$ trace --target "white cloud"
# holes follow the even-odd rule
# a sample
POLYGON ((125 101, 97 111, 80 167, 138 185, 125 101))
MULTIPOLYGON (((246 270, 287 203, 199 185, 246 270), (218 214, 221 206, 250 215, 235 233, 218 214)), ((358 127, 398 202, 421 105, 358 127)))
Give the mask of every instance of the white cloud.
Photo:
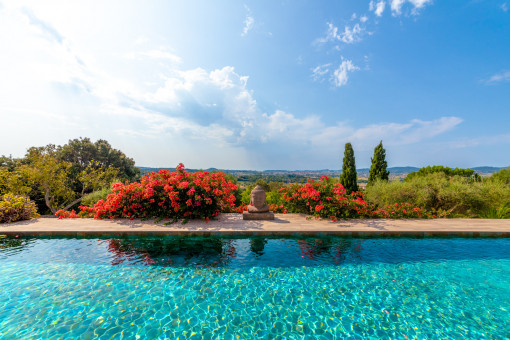
MULTIPOLYGON (((21 11, 2 8, 0 12, 0 32, 13 31, 14 35, 0 35, 0 65, 9 65, 2 73, 2 78, 9 80, 0 82, 0 115, 3 129, 0 135, 0 153, 24 152, 23 147, 50 143, 65 143, 67 139, 82 136, 106 139, 136 159, 139 165, 169 166, 184 161, 187 166, 203 166, 261 168, 296 167, 318 157, 330 157, 331 149, 348 141, 355 142, 358 148, 369 150, 382 138, 386 143, 402 145, 424 141, 455 127, 461 120, 452 116, 429 121, 391 122, 361 126, 352 126, 340 118, 334 123, 323 121, 318 114, 299 115, 279 110, 267 112, 262 109, 249 86, 249 77, 239 73, 230 65, 214 69, 195 68, 185 69, 180 62, 180 57, 155 46, 146 46, 119 60, 129 69, 149 70, 154 75, 149 82, 141 74, 132 74, 128 77, 122 72, 98 64, 74 47, 65 34, 58 31, 42 33, 43 26, 34 23, 21 11), (300 149, 295 163, 291 163, 291 151, 300 149), (20 151, 11 148, 10 144, 20 145, 20 151), (20 126, 24 133, 19 135, 20 126)), ((338 87, 348 83, 349 74, 359 69, 351 60, 342 59, 340 64, 322 64, 311 70, 318 77, 328 78, 338 87)), ((345 40, 345 32, 355 28, 335 34, 345 40)), ((349 113, 344 111, 339 117, 348 117, 349 113)))
POLYGON ((158 49, 153 49, 148 51, 134 52, 130 52, 125 54, 124 57, 128 59, 139 59, 145 57, 147 57, 155 59, 165 59, 169 61, 171 61, 175 63, 179 63, 182 61, 180 57, 176 55, 166 51, 158 49))
POLYGON ((241 36, 245 36, 253 27, 255 22, 254 18, 251 13, 251 11, 246 5, 245 8, 246 9, 248 13, 243 23, 244 23, 243 32, 242 30, 241 36))
POLYGON ((315 81, 320 81, 324 79, 324 76, 330 72, 330 69, 331 63, 326 63, 328 64, 319 65, 312 69, 312 79, 315 81))
POLYGON ((456 149, 468 148, 472 148, 477 146, 486 145, 506 144, 510 143, 510 134, 497 134, 499 135, 486 136, 474 138, 465 138, 455 141, 448 143, 449 147, 456 149))
POLYGON ((505 12, 509 11, 508 10, 508 6, 506 2, 502 4, 501 4, 500 8, 505 12))
POLYGON ((377 2, 371 1, 369 5, 369 10, 374 12, 376 16, 381 17, 384 11, 386 4, 387 3, 383 0, 377 2))
POLYGON ((351 60, 342 60, 342 62, 338 68, 334 71, 333 76, 333 82, 335 86, 340 87, 346 85, 348 81, 348 73, 353 72, 359 70, 359 67, 355 66, 352 62, 351 60))
POLYGON ((388 145, 407 145, 417 143, 421 141, 429 139, 451 130, 461 123, 462 119, 455 117, 442 117, 436 120, 426 121, 415 119, 407 123, 390 123, 372 124, 356 130, 352 132, 348 139, 365 146, 366 140, 371 142, 366 144, 372 144, 377 140, 385 140, 388 145))
POLYGON ((340 87, 345 86, 348 82, 349 77, 349 73, 360 70, 360 68, 353 64, 352 60, 347 60, 342 57, 342 61, 336 69, 332 67, 332 63, 330 63, 319 65, 312 69, 312 74, 311 76, 314 81, 322 81, 328 77, 332 85, 336 87, 340 87))
POLYGON ((358 22, 352 26, 345 26, 343 32, 339 32, 339 29, 334 24, 327 22, 328 28, 326 33, 326 37, 318 39, 318 43, 319 42, 323 43, 331 41, 340 41, 344 43, 351 44, 360 41, 365 31, 363 27, 362 28, 358 22))
POLYGON ((411 10, 411 14, 416 15, 418 14, 419 10, 423 8, 427 5, 432 4, 432 0, 391 0, 391 4, 390 5, 392 11, 392 15, 397 16, 402 14, 402 9, 405 4, 408 3, 412 6, 411 10))
POLYGON ((344 32, 339 35, 338 39, 339 40, 345 43, 353 43, 361 40, 361 36, 363 32, 364 31, 359 24, 355 24, 355 25, 351 27, 345 26, 344 28, 344 32))
POLYGON ((403 6, 406 1, 407 0, 391 0, 391 4, 390 6, 392 11, 394 15, 399 15, 403 12, 401 11, 403 6))
POLYGON ((412 10, 412 14, 417 14, 419 9, 423 8, 427 5, 432 4, 432 0, 407 0, 414 6, 412 10))
POLYGON ((364 23, 368 21, 368 17, 365 15, 360 17, 360 22, 364 23))
POLYGON ((53 26, 37 17, 33 13, 30 9, 26 8, 22 8, 21 11, 29 20, 30 24, 34 26, 39 28, 43 36, 50 40, 53 40, 61 45, 63 42, 63 37, 59 33, 53 26))
POLYGON ((487 85, 510 81, 510 71, 504 71, 493 75, 488 79, 484 81, 487 85))

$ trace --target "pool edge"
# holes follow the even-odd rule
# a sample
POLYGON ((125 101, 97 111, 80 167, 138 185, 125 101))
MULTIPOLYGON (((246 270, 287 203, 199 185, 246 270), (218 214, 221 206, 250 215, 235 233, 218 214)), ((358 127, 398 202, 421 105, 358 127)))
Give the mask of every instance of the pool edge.
POLYGON ((272 231, 256 230, 244 231, 240 230, 232 231, 193 231, 189 230, 177 231, 97 231, 9 231, 0 231, 2 235, 22 237, 54 236, 75 237, 91 237, 146 236, 194 236, 198 237, 225 236, 235 236, 246 237, 253 236, 276 237, 324 236, 337 236, 349 238, 396 238, 400 237, 425 238, 510 238, 510 232, 506 231, 400 231, 334 231, 328 230, 306 231, 272 231))

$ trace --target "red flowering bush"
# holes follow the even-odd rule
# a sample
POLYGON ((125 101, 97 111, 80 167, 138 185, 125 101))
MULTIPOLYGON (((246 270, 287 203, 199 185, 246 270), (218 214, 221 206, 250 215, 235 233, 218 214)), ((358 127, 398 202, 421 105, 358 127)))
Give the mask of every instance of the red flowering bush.
POLYGON ((444 217, 448 216, 448 212, 441 210, 434 212, 429 211, 422 207, 415 207, 408 203, 395 203, 382 208, 376 209, 371 212, 371 216, 375 218, 396 218, 394 219, 403 218, 433 218, 444 217))
POLYGON ((79 216, 76 212, 75 210, 67 211, 60 209, 54 214, 59 217, 58 218, 58 219, 71 218, 78 218, 79 216))
POLYGON ((79 210, 78 216, 81 218, 94 218, 96 211, 94 207, 84 206, 79 205, 81 206, 79 206, 80 212, 79 210))
POLYGON ((234 208, 235 197, 232 192, 238 188, 225 178, 224 174, 220 172, 216 173, 202 172, 188 173, 182 163, 177 166, 176 172, 161 170, 157 173, 152 173, 142 178, 140 182, 123 183, 116 183, 112 185, 112 194, 108 195, 106 201, 100 200, 91 208, 80 207, 82 216, 89 216, 94 212, 94 218, 144 218, 171 218, 175 221, 182 219, 202 219, 206 220, 217 215, 222 211, 234 208))
POLYGON ((377 209, 371 212, 371 216, 377 218, 428 218, 433 216, 422 207, 414 207, 408 203, 396 203, 385 207, 377 209))
POLYGON ((381 208, 376 209, 374 205, 367 203, 364 198, 364 193, 359 191, 347 194, 345 188, 339 183, 333 183, 327 176, 322 176, 319 182, 311 179, 305 184, 292 184, 291 186, 279 189, 283 193, 284 205, 289 212, 310 214, 310 218, 329 218, 333 221, 337 221, 340 218, 358 218, 362 217, 381 218, 426 218, 447 217, 446 211, 439 211, 435 213, 428 211, 422 207, 415 207, 408 203, 397 203, 381 208))
POLYGON ((309 214, 316 217, 330 218, 335 221, 338 218, 345 218, 364 217, 370 215, 371 207, 364 199, 362 192, 355 192, 347 194, 345 188, 339 183, 334 183, 326 176, 322 176, 319 182, 310 178, 306 184, 294 184, 280 189, 283 195, 282 197, 289 212, 309 214))

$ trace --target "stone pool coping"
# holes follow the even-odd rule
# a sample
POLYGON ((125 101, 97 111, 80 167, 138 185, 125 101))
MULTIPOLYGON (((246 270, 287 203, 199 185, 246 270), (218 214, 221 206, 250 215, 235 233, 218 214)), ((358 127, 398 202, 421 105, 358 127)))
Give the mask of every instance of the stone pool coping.
POLYGON ((145 221, 121 219, 107 220, 42 218, 5 224, 0 224, 0 234, 26 236, 89 236, 126 235, 194 235, 198 236, 213 235, 262 235, 267 236, 276 235, 332 235, 362 237, 396 236, 427 237, 510 237, 510 220, 480 219, 409 219, 401 220, 379 219, 365 219, 343 220, 335 222, 325 219, 313 220, 307 220, 306 215, 298 214, 275 214, 275 221, 244 221, 241 214, 221 214, 218 219, 207 223, 199 220, 193 220, 185 224, 176 223, 172 225, 165 226, 164 221, 157 223, 152 220, 145 221))

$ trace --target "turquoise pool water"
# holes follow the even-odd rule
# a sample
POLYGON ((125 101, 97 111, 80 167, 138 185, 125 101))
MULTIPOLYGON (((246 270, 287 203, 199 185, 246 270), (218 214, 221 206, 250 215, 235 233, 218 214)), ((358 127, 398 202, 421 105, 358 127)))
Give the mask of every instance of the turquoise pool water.
POLYGON ((0 238, 0 339, 94 338, 157 339, 297 339, 434 338, 502 339, 510 337, 510 239, 361 239, 332 237, 316 238, 232 238, 146 237, 140 238, 92 239, 0 238))

